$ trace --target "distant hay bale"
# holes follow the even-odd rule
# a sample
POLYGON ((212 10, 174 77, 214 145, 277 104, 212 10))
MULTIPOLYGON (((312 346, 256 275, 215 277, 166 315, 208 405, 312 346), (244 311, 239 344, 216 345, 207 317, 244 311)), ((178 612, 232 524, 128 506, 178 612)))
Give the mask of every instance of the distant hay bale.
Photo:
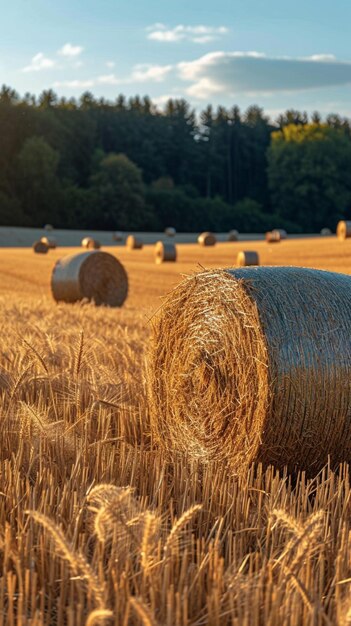
POLYGON ((120 307, 124 302, 128 293, 128 277, 122 264, 111 254, 100 251, 88 251, 64 257, 57 262, 52 272, 51 285, 52 293, 55 300, 71 303, 86 299, 90 301, 94 301, 96 305, 108 305, 112 307, 120 307))
POLYGON ((176 229, 173 227, 167 227, 164 232, 169 237, 174 237, 176 234, 176 229))
POLYGON ((326 227, 321 229, 320 234, 323 236, 331 236, 332 234, 332 230, 330 228, 326 228, 326 227))
POLYGON ((198 237, 198 243, 203 246, 214 246, 216 243, 216 238, 214 234, 210 232, 202 232, 198 237))
POLYGON ((166 243, 158 241, 155 246, 155 263, 160 264, 166 262, 175 262, 177 258, 177 253, 176 246, 172 243, 166 243))
POLYGON ((112 234, 112 240, 116 242, 122 242, 124 238, 123 233, 121 231, 117 231, 112 234))
POLYGON ((134 250, 138 249, 138 250, 143 248, 143 244, 142 240, 132 235, 129 235, 126 240, 126 245, 130 250, 134 250))
POLYGON ((258 266, 259 264, 259 256, 257 252, 255 251, 240 251, 237 256, 237 265, 241 267, 248 266, 258 266))
POLYGON ((95 250, 100 249, 101 245, 99 241, 93 238, 89 237, 84 237, 81 242, 81 246, 88 249, 93 249, 95 250))
POLYGON ((239 237, 239 232, 236 230, 230 230, 228 234, 228 241, 233 242, 234 242, 238 241, 239 237))
POLYGON ((41 254, 45 254, 48 252, 49 248, 49 246, 44 242, 40 240, 35 242, 34 242, 32 247, 34 252, 37 253, 41 254))
POLYGON ((351 221, 339 221, 337 227, 337 231, 336 231, 338 239, 340 240, 344 240, 351 237, 351 221))
POLYGON ((286 230, 282 229, 274 229, 273 228, 272 233, 279 233, 280 237, 280 240, 284 240, 287 239, 288 236, 286 230))
POLYGON ((265 239, 267 243, 277 243, 281 241, 281 236, 279 231, 275 230, 273 231, 269 231, 265 233, 265 239))
POLYGON ((45 224, 44 227, 44 229, 48 231, 52 231, 53 230, 53 226, 50 224, 45 224))
POLYGON ((314 476, 324 465, 330 455, 333 464, 351 460, 351 276, 297 267, 258 267, 250 268, 206 271, 187 278, 169 295, 153 322, 153 339, 149 362, 149 396, 152 430, 155 441, 166 450, 173 450, 204 461, 217 460, 230 464, 232 472, 244 474, 253 461, 280 467, 288 466, 289 471, 303 469, 314 476))
POLYGON ((50 249, 56 249, 57 245, 56 239, 52 237, 46 237, 46 236, 41 238, 41 242, 45 243, 48 247, 50 249))

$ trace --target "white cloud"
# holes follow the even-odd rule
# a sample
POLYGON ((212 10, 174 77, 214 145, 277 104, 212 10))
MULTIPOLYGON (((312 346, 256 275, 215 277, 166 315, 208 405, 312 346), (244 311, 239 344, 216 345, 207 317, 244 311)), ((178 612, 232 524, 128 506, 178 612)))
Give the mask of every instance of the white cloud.
POLYGON ((65 87, 73 89, 84 89, 93 87, 95 85, 95 81, 91 79, 89 80, 77 80, 57 81, 53 83, 53 88, 58 88, 65 87))
POLYGON ((162 82, 169 73, 173 69, 173 65, 164 65, 166 66, 159 65, 143 64, 139 64, 134 66, 131 77, 131 81, 144 82, 148 81, 155 82, 162 82))
POLYGON ((167 28, 167 26, 161 23, 157 23, 147 28, 148 33, 147 37, 151 40, 170 43, 178 42, 186 40, 194 43, 203 44, 211 42, 228 33, 229 31, 226 27, 222 26, 218 27, 203 26, 203 25, 192 26, 178 25, 172 28, 167 28))
POLYGON ((261 53, 255 52, 225 52, 219 51, 207 54, 193 61, 178 64, 179 75, 182 80, 193 82, 186 90, 187 94, 198 99, 206 99, 215 94, 221 94, 231 98, 239 94, 271 94, 279 92, 293 92, 351 84, 351 63, 340 62, 330 55, 314 55, 308 58, 292 58, 282 57, 270 58, 261 53))
POLYGON ((106 63, 106 67, 111 68, 109 69, 113 69, 115 66, 115 62, 113 61, 107 61, 106 63))
POLYGON ((152 97, 152 101, 154 105, 161 108, 165 106, 170 99, 175 100, 180 99, 184 96, 177 94, 166 94, 156 97, 152 97))
POLYGON ((84 48, 80 46, 75 46, 70 43, 67 43, 63 45, 63 47, 57 52, 62 56, 69 57, 73 57, 77 56, 81 54, 84 48))
POLYGON ((123 81, 115 76, 116 75, 112 73, 107 75, 102 75, 97 78, 97 82, 101 84, 110 85, 118 85, 125 81, 123 81))
POLYGON ((55 61, 45 56, 43 53, 39 52, 39 53, 32 57, 30 65, 25 66, 22 70, 24 72, 31 72, 40 71, 52 68, 56 65, 55 61))

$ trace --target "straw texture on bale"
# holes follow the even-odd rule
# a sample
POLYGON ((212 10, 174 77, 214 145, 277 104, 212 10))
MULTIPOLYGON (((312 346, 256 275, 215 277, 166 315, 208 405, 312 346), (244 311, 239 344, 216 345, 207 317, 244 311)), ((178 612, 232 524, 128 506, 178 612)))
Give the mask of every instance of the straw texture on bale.
POLYGON ((46 237, 46 236, 41 238, 41 241, 47 245, 49 249, 56 249, 57 245, 56 239, 55 239, 52 237, 46 237))
POLYGON ((142 240, 132 235, 129 235, 126 240, 126 245, 130 250, 141 249, 143 248, 143 244, 142 240))
POLYGON ((176 246, 172 243, 165 243, 160 241, 155 244, 155 261, 158 265, 164 262, 175 262, 177 258, 177 253, 176 246))
POLYGON ((282 229, 276 229, 272 230, 272 233, 279 233, 281 241, 282 240, 287 239, 287 234, 286 230, 282 229))
POLYGON ((214 234, 210 232, 204 232, 199 235, 198 239, 198 243, 203 246, 214 246, 216 243, 216 238, 214 234))
POLYGON ((337 235, 340 240, 344 240, 351 237, 351 221, 339 221, 337 227, 337 235))
POLYGON ((176 234, 176 229, 173 227, 167 227, 164 232, 169 237, 174 237, 176 234))
POLYGON ((33 247, 32 245, 34 253, 39 253, 44 254, 48 252, 49 248, 49 247, 46 243, 41 240, 34 242, 33 247))
POLYGON ((297 267, 260 267, 254 268, 206 271, 187 278, 169 296, 154 322, 154 335, 149 364, 149 394, 154 436, 160 445, 206 461, 217 460, 230 463, 233 472, 244 473, 252 462, 260 462, 294 470, 301 468, 314 475, 327 461, 330 453, 332 463, 351 460, 351 276, 297 267))
POLYGON ((124 234, 120 231, 115 231, 112 236, 112 240, 116 242, 122 242, 124 238, 123 235, 124 234))
POLYGON ((89 249, 96 249, 94 250, 100 249, 101 245, 99 241, 93 238, 89 237, 84 237, 86 238, 83 238, 81 243, 82 247, 89 249))
POLYGON ((266 231, 265 238, 267 243, 277 243, 281 241, 281 237, 279 231, 268 231, 267 233, 266 231))
POLYGON ((241 267, 248 266, 258 266, 259 264, 259 256, 257 252, 255 251, 240 251, 237 256, 237 265, 241 267))
POLYGON ((326 227, 321 229, 320 234, 323 236, 328 236, 332 235, 332 232, 330 228, 329 228, 326 227))
POLYGON ((230 230, 228 234, 228 241, 233 242, 234 242, 238 241, 239 237, 239 232, 236 230, 230 230))
POLYGON ((97 305, 106 305, 117 307, 123 305, 128 293, 128 277, 122 264, 111 254, 99 251, 88 251, 81 253, 67 256, 59 260, 53 269, 51 281, 52 294, 55 300, 71 303, 85 299, 92 301, 97 305))

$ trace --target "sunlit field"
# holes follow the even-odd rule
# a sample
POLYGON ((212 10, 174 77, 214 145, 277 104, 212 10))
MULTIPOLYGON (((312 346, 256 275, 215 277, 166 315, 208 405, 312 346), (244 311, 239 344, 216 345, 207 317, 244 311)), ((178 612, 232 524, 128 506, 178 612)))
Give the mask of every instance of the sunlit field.
POLYGON ((60 248, 36 256, 31 249, 9 248, 0 250, 1 349, 0 354, 1 439, 0 454, 0 625, 90 626, 99 624, 161 626, 283 626, 351 624, 351 497, 348 468, 344 467, 333 473, 327 466, 318 476, 308 479, 254 466, 246 476, 236 477, 223 465, 197 463, 177 454, 167 460, 154 443, 150 427, 147 390, 147 361, 153 314, 162 304, 162 298, 187 274, 206 268, 235 266, 239 250, 257 250, 262 265, 298 265, 351 274, 351 239, 341 242, 334 237, 287 240, 280 243, 252 242, 221 243, 210 249, 193 244, 178 246, 178 262, 155 265, 153 245, 132 252, 122 247, 102 247, 123 262, 129 277, 129 297, 121 309, 98 308, 91 304, 55 304, 50 291, 51 272, 56 260, 80 248, 60 248))

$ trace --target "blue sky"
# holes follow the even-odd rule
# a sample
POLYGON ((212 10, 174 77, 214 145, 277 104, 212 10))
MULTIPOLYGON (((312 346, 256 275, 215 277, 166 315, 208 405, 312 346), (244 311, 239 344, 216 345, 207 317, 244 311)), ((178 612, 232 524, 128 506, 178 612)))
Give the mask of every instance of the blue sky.
POLYGON ((112 100, 120 93, 127 95, 148 95, 160 106, 169 97, 186 97, 198 111, 208 104, 230 106, 237 103, 243 110, 252 103, 261 105, 273 117, 288 107, 309 111, 318 110, 323 114, 335 112, 351 117, 351 52, 349 32, 351 17, 351 2, 344 0, 326 1, 298 0, 288 3, 281 0, 180 0, 176 2, 129 0, 12 0, 1 0, 0 82, 11 86, 23 94, 28 91, 38 95, 43 89, 52 88, 60 95, 77 97, 85 90, 112 100))

